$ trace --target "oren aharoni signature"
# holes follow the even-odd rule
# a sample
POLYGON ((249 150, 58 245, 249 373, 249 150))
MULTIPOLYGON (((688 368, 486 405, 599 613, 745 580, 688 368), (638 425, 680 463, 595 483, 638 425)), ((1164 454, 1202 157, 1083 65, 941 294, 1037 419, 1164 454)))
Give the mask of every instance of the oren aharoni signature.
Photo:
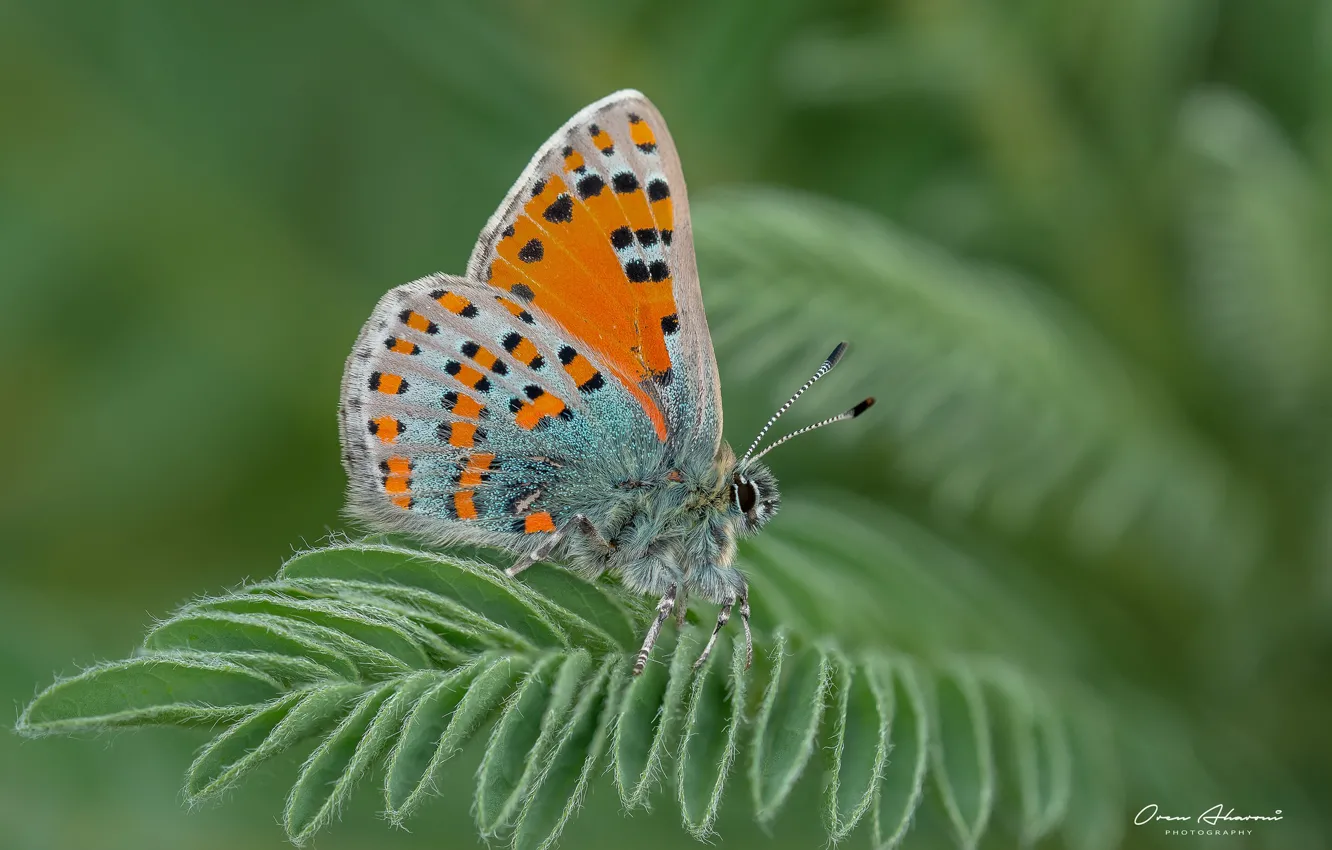
MULTIPOLYGON (((1236 815, 1233 808, 1227 808, 1222 804, 1217 804, 1197 816, 1197 823, 1214 826, 1219 822, 1246 821, 1281 821, 1283 817, 1281 810, 1275 810, 1274 815, 1236 815)), ((1142 808, 1134 818, 1134 825, 1143 825, 1156 821, 1179 822, 1193 820, 1193 815, 1178 816, 1160 814, 1158 804, 1152 803, 1142 808)))

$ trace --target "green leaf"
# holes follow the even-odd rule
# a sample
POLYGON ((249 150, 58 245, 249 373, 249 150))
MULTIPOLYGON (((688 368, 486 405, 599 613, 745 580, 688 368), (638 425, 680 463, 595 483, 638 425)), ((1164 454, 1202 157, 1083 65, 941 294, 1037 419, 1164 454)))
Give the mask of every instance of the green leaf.
MULTIPOLYGON (((103 666, 52 686, 30 706, 19 727, 26 734, 156 724, 219 726, 186 773, 186 798, 192 805, 216 798, 276 756, 306 742, 315 742, 288 795, 283 821, 293 843, 306 843, 344 807, 359 780, 383 762, 385 805, 390 822, 401 823, 421 807, 455 754, 496 716, 476 778, 476 823, 484 838, 510 833, 515 847, 549 849, 577 810, 606 749, 622 802, 644 808, 674 758, 673 790, 687 830, 701 839, 712 835, 751 711, 754 720, 749 774, 758 822, 769 827, 820 749, 829 754, 823 814, 833 841, 847 836, 871 809, 877 847, 899 843, 919 804, 929 762, 953 829, 968 847, 984 833, 995 798, 987 697, 1004 723, 1003 754, 1011 752, 1024 838, 1034 841, 1061 823, 1074 795, 1058 710, 1016 668, 989 661, 958 660, 939 677, 938 725, 921 677, 932 675, 901 657, 865 648, 854 665, 838 650, 780 630, 772 643, 758 631, 756 669, 748 672, 738 630, 723 632, 707 666, 692 670, 709 631, 697 625, 667 629, 644 675, 632 678, 621 641, 609 645, 591 621, 652 614, 612 584, 592 590, 566 571, 542 570, 538 583, 562 602, 495 585, 461 567, 462 578, 496 590, 484 613, 421 586, 313 574, 253 584, 225 596, 192 602, 152 631, 140 658, 103 666), (527 650, 543 616, 558 625, 544 645, 527 650), (531 618, 516 627, 496 620, 511 603, 531 618), (582 635, 598 652, 565 647, 566 635, 582 635)), ((873 564, 819 565, 844 557, 838 549, 815 550, 795 534, 765 551, 797 604, 802 598, 800 571, 824 571, 824 594, 858 617, 855 599, 869 583, 893 584, 913 608, 929 598, 873 564)), ((420 584, 450 559, 372 550, 369 565, 420 584)), ((831 516, 810 516, 842 541, 861 542, 831 516)), ((364 547, 341 547, 333 565, 361 564, 364 547)), ((916 540, 909 552, 947 570, 953 566, 916 540)), ((966 588, 968 574, 945 572, 939 583, 966 588)), ((956 616, 946 607, 925 608, 919 616, 956 616)), ((854 503, 830 502, 842 516, 855 516, 854 503)), ((1001 599, 982 585, 968 589, 979 598, 1001 599)))
POLYGON ((295 631, 280 618, 249 615, 240 615, 217 611, 207 612, 188 607, 149 632, 144 642, 145 649, 160 652, 175 650, 190 650, 220 653, 239 653, 260 652, 306 659, 347 678, 357 678, 357 668, 350 658, 322 643, 318 639, 295 631))
POLYGON ((333 578, 402 585, 421 589, 458 602, 467 608, 520 634, 536 646, 565 645, 565 636, 535 595, 518 582, 489 567, 418 551, 381 546, 346 545, 314 550, 298 555, 284 565, 280 574, 284 579, 333 578))
POLYGON ((813 753, 830 679, 830 665, 827 653, 816 646, 791 650, 786 635, 779 634, 773 652, 772 674, 755 722, 754 745, 750 770, 756 817, 761 823, 770 822, 786 799, 813 753))
MULTIPOLYGON (((420 644, 424 632, 408 620, 388 621, 369 610, 337 600, 311 599, 298 599, 269 594, 259 595, 252 593, 245 596, 212 600, 198 604, 201 610, 220 610, 237 614, 269 616, 292 621, 298 630, 310 624, 340 633, 392 659, 388 667, 400 669, 422 669, 430 663, 420 644)), ((370 650, 361 650, 360 656, 369 656, 370 650)))
POLYGON ((288 836, 298 845, 305 844, 315 832, 335 817, 361 777, 370 769, 401 729, 402 719, 416 699, 439 676, 431 673, 418 673, 399 681, 386 683, 362 696, 339 725, 314 752, 302 767, 288 799, 284 814, 284 823, 288 836))
POLYGON ((825 821, 832 842, 837 842, 846 837, 872 807, 888 758, 893 708, 892 688, 869 670, 854 664, 838 651, 832 654, 833 711, 833 743, 824 811, 825 821))
POLYGON ((20 734, 30 736, 100 730, 115 727, 154 725, 206 725, 229 721, 248 713, 249 707, 276 698, 282 691, 278 683, 264 675, 228 661, 200 656, 178 656, 165 654, 99 665, 48 687, 23 712, 16 727, 20 734))
POLYGON ((664 631, 644 672, 631 680, 621 701, 612 744, 614 780, 625 809, 648 808, 650 794, 662 773, 662 765, 678 732, 688 685, 692 675, 690 665, 702 646, 702 635, 697 627, 686 627, 678 632, 668 629, 664 631), (661 663, 659 658, 670 657, 669 663, 661 663))
POLYGON ((534 782, 516 822, 512 844, 515 850, 546 850, 554 844, 581 804, 593 773, 610 737, 610 723, 615 714, 616 703, 624 683, 624 660, 620 655, 606 656, 590 686, 585 688, 548 761, 534 782))
POLYGON ((996 733, 1004 746, 995 748, 1005 769, 999 786, 1016 791, 1020 806, 1019 840, 1026 846, 1032 845, 1051 832, 1065 816, 1071 795, 1071 757, 1066 731, 1042 694, 1033 690, 1029 683, 1005 666, 995 664, 978 671, 987 687, 994 691, 996 708, 1008 722, 996 724, 996 733))
POLYGON ((339 684, 293 692, 273 702, 262 705, 218 736, 203 749, 186 773, 185 793, 190 802, 196 804, 218 796, 264 762, 295 745, 332 729, 342 717, 347 703, 364 692, 364 687, 356 684, 339 684))
POLYGON ((678 797, 686 829, 697 839, 704 840, 712 834, 732 765, 738 751, 746 706, 746 646, 724 633, 719 639, 709 660, 695 675, 691 686, 678 763, 678 797), (729 663, 726 657, 729 644, 733 644, 729 663))
POLYGON ((490 837, 509 825, 523 803, 524 796, 535 780, 554 745, 571 709, 579 687, 590 665, 590 657, 585 651, 551 655, 538 662, 508 703, 492 735, 480 768, 475 802, 477 827, 483 837, 490 837))
POLYGON ((610 649, 628 650, 635 647, 640 639, 637 626, 627 610, 605 591, 600 584, 585 582, 571 582, 565 579, 560 568, 547 564, 537 564, 522 572, 521 579, 523 583, 537 591, 547 603, 548 609, 555 607, 558 612, 554 615, 568 629, 576 644, 592 643, 610 649))
POLYGON ((536 646, 521 635, 467 608, 457 601, 414 587, 337 579, 305 579, 285 584, 318 595, 372 604, 385 611, 405 615, 438 635, 451 646, 474 654, 491 649, 505 648, 517 650, 532 650, 536 646))
POLYGON ((385 805, 391 820, 399 824, 412 814, 432 791, 442 765, 460 750, 511 692, 528 669, 522 657, 484 656, 448 676, 422 695, 407 715, 397 743, 388 758, 385 780, 385 805))
POLYGON ((930 722, 930 711, 924 690, 914 666, 901 659, 867 662, 866 671, 876 684, 876 690, 891 695, 892 716, 890 729, 892 742, 890 757, 876 795, 873 810, 873 841, 877 850, 890 850, 900 845, 911 827, 914 816, 922 801, 930 762, 930 751, 935 734, 930 722))
POLYGON ((995 800, 995 767, 988 710, 980 684, 968 668, 958 665, 936 680, 934 695, 938 721, 938 733, 934 736, 930 752, 935 784, 957 841, 962 848, 974 848, 986 830, 995 800))

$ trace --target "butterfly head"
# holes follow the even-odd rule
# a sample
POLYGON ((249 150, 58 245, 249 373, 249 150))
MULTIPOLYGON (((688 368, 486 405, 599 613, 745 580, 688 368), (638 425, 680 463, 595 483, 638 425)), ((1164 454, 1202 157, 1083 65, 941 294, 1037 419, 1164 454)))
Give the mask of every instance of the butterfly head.
POLYGON ((742 533, 754 533, 776 514, 780 505, 780 495, 776 478, 766 466, 754 460, 747 460, 738 462, 731 478, 731 512, 743 518, 742 533))

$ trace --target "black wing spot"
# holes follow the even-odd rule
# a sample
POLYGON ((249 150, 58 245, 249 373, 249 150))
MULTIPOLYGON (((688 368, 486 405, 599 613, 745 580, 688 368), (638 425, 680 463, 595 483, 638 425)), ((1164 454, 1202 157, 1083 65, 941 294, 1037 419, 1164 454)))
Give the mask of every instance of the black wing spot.
POLYGON ((673 230, 669 229, 665 229, 661 231, 661 237, 662 241, 666 246, 670 246, 672 244, 673 234, 673 230))
POLYGON ((526 243, 518 252, 518 258, 525 263, 532 264, 540 261, 544 256, 544 247, 540 239, 534 238, 526 243))
POLYGON ((523 339, 522 335, 515 332, 510 332, 503 338, 501 342, 506 351, 512 353, 515 348, 521 343, 523 339))
POLYGON ((633 243, 633 233, 628 226, 621 226, 611 232, 610 237, 611 244, 615 249, 620 250, 627 248, 633 243))
POLYGON ((546 181, 543 179, 539 179, 533 186, 531 192, 533 198, 539 196, 544 190, 546 186, 546 181))
POLYGON ((658 231, 654 228, 643 228, 634 232, 640 245, 647 247, 655 245, 658 240, 658 231))
POLYGON ((553 223, 567 223, 571 221, 573 216, 573 203, 568 194, 562 194, 543 211, 543 218, 547 221, 553 223))
POLYGON ((661 318, 661 328, 664 334, 669 335, 675 334, 679 328, 678 314, 671 314, 661 318))
POLYGON ((631 282, 640 283, 646 282, 650 279, 651 274, 647 265, 642 259, 635 259, 625 264, 624 268, 626 275, 631 282))
POLYGON ((535 400, 545 394, 545 390, 536 385, 528 385, 524 387, 524 393, 530 400, 535 400))
POLYGON ((382 377, 382 373, 377 371, 370 373, 368 383, 370 391, 377 391, 382 377))
POLYGON ((649 182, 647 188, 647 194, 650 201, 654 202, 666 199, 670 196, 670 192, 668 184, 660 178, 656 178, 649 182))
POLYGON ((576 350, 571 347, 566 345, 559 350, 558 355, 560 362, 565 365, 570 364, 577 356, 576 350))
POLYGON ((598 174, 588 174, 580 179, 577 183, 576 187, 581 198, 585 199, 590 197, 594 197, 599 195, 606 185, 603 179, 598 174))
POLYGON ((502 232, 503 238, 508 238, 512 237, 515 233, 515 229, 513 225, 508 225, 502 232))
POLYGON ((615 192, 620 194, 629 193, 638 190, 640 186, 638 179, 633 173, 627 172, 618 172, 612 176, 612 182, 615 192))
POLYGON ((466 318, 475 318, 478 314, 478 310, 475 305, 470 303, 461 311, 460 315, 466 318))
POLYGON ((534 297, 534 293, 530 287, 523 283, 515 283, 510 288, 511 295, 512 294, 525 302, 531 302, 534 297))
POLYGON ((669 269, 667 263, 661 260, 654 260, 650 265, 650 273, 652 282, 659 282, 669 277, 669 269))

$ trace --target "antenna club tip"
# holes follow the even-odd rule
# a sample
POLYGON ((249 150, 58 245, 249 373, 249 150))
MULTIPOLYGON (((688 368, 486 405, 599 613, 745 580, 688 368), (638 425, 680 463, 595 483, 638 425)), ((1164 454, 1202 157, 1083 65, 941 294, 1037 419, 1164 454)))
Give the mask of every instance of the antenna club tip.
POLYGON ((854 407, 851 412, 851 418, 857 417, 874 405, 876 401, 874 397, 868 397, 854 407))
POLYGON ((832 368, 841 360, 845 353, 848 346, 847 342, 844 341, 839 343, 826 359, 826 368, 832 368))

